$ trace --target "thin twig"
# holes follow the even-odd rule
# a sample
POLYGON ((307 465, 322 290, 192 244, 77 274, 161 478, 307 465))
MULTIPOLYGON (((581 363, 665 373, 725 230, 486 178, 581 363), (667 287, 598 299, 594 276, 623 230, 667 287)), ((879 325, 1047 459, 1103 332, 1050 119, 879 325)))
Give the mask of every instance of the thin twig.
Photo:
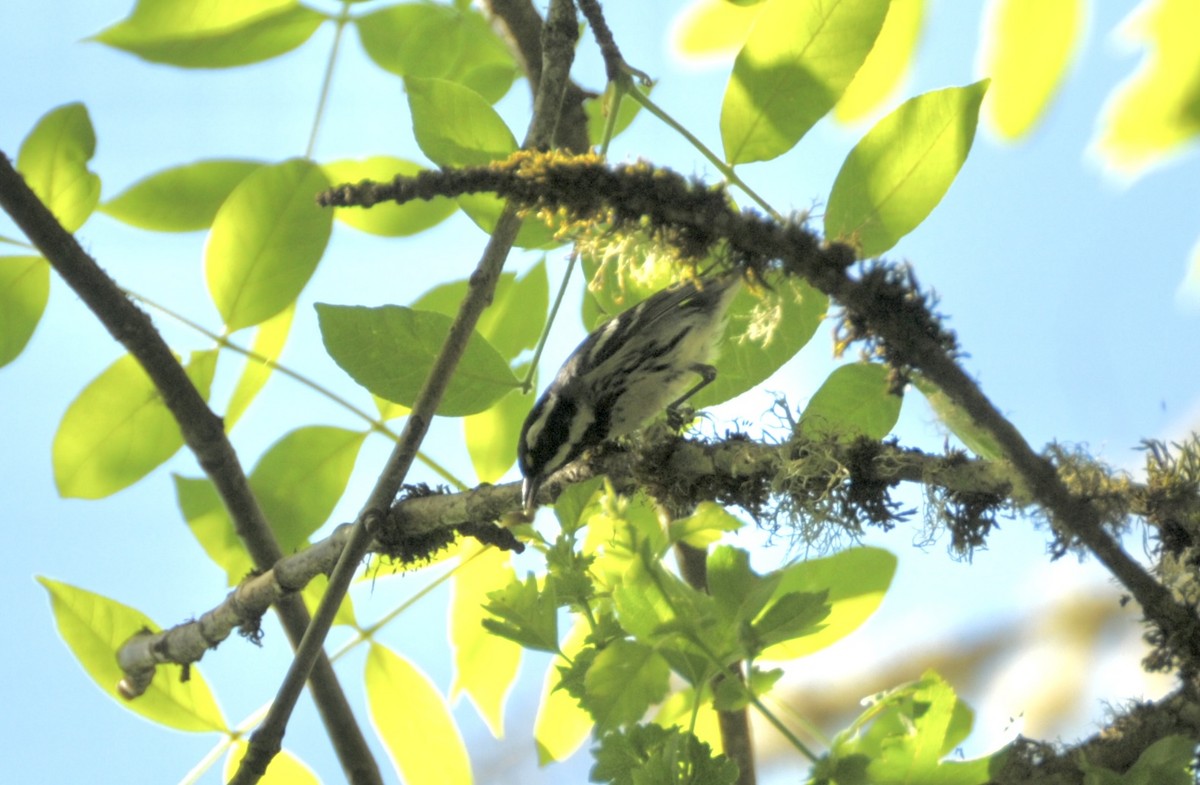
MULTIPOLYGON (((522 222, 515 207, 506 206, 496 225, 477 268, 469 280, 468 291, 439 354, 417 396, 399 440, 358 517, 329 580, 328 587, 265 720, 251 736, 249 747, 229 785, 251 785, 262 778, 270 761, 281 748, 283 734, 310 668, 323 651, 324 641, 352 579, 392 501, 398 493, 482 311, 491 303, 495 287, 522 222)), ((551 142, 574 48, 544 41, 542 77, 526 144, 543 147, 551 142), (552 88, 559 91, 558 96, 545 94, 552 88)), ((563 6, 574 13, 569 0, 555 0, 549 15, 560 22, 546 28, 549 37, 562 29, 563 6)))

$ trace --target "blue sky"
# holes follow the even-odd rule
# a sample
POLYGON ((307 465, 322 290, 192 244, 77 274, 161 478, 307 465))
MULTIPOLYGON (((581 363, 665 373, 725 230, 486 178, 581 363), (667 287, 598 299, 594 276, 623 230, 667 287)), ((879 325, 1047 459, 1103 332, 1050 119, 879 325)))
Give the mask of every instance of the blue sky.
MULTIPOLYGON (((1197 311, 1176 295, 1199 231, 1194 154, 1127 184, 1108 179, 1085 153, 1107 95, 1136 67, 1137 56, 1112 44, 1118 4, 1096 3, 1085 41, 1059 98, 1033 137, 1016 146, 1003 144, 983 129, 959 178, 932 216, 888 255, 910 261, 923 285, 934 289, 966 352, 966 367, 1035 446, 1052 441, 1083 445, 1114 465, 1136 467, 1141 438, 1180 438, 1200 416, 1197 311)), ((46 595, 32 577, 44 575, 117 598, 168 626, 212 607, 224 594, 223 574, 207 562, 178 515, 168 471, 196 475, 194 462, 183 453, 143 482, 99 503, 58 499, 53 483, 49 449, 60 417, 77 392, 121 353, 68 289, 55 280, 47 313, 25 355, 0 372, 0 424, 6 439, 0 465, 9 559, 0 581, 7 602, 3 676, 8 776, 15 781, 169 782, 181 779, 216 739, 164 731, 117 706, 93 687, 55 632, 46 595)), ((333 31, 327 25, 299 50, 264 65, 218 72, 157 67, 83 39, 128 13, 126 0, 22 4, 0 28, 0 60, 11 77, 0 83, 0 148, 11 156, 42 113, 69 101, 85 102, 100 139, 93 168, 102 178, 104 199, 159 168, 208 157, 284 158, 304 153, 333 31)), ((867 661, 876 653, 965 634, 1018 614, 1070 584, 1111 591, 1095 567, 1069 559, 1047 564, 1044 535, 1022 519, 1007 521, 972 564, 950 562, 940 544, 915 550, 915 525, 870 540, 901 554, 900 573, 880 615, 826 660, 806 664, 804 671, 867 661)), ((484 243, 483 235, 460 216, 417 239, 383 241, 338 227, 331 251, 303 298, 285 362, 365 402, 366 398, 319 350, 311 302, 408 303, 439 280, 467 275, 484 243)), ((205 293, 200 263, 204 235, 157 235, 136 231, 97 213, 79 233, 84 246, 121 283, 215 328, 220 325, 205 293)), ((367 61, 353 33, 346 38, 316 156, 320 160, 385 153, 422 160, 410 134, 402 84, 367 61)), ((610 3, 610 22, 629 60, 659 79, 654 99, 714 148, 726 66, 699 69, 671 57, 665 33, 682 3, 610 3)), ((742 174, 770 202, 783 210, 820 210, 842 160, 869 125, 846 128, 825 121, 783 159, 746 167, 742 174)), ((899 98, 975 80, 980 4, 933 1, 916 66, 899 98)), ((232 639, 200 664, 229 718, 238 722, 270 697, 288 660, 282 636, 271 623, 263 649, 232 639)), ((276 378, 235 435, 247 464, 290 428, 312 422, 358 427, 346 414, 288 381, 276 378)), ((487 781, 526 781, 533 748, 528 736, 542 666, 527 662, 503 743, 491 741, 468 706, 457 710, 481 779, 485 768, 524 759, 524 765, 487 781)), ((387 639, 446 688, 450 678, 443 628, 445 594, 436 592, 386 631, 387 639)), ((673 133, 643 116, 609 151, 615 161, 643 157, 713 181, 716 173, 673 133)), ((814 343, 766 385, 801 406, 829 369, 829 330, 823 327, 814 343)), ((311 707, 304 703, 286 741, 329 783, 341 779, 311 707)), ((372 619, 425 585, 420 574, 357 587, 360 615, 372 619)), ((938 449, 944 437, 921 400, 910 394, 897 432, 903 443, 938 449)), ((368 442, 335 522, 351 518, 388 450, 382 440, 368 442)), ((980 713, 980 752, 1011 737, 1004 708, 968 693, 980 713)), ((454 422, 433 429, 438 458, 470 477, 454 422)), ((547 350, 545 371, 551 371, 580 337, 578 321, 569 317, 547 350)), ((584 42, 575 78, 599 89, 603 72, 589 40, 584 42)), ((770 395, 760 392, 721 412, 753 419, 769 406, 770 395)), ((1134 654, 1108 672, 1112 700, 1128 696, 1120 679, 1137 672, 1134 654)), ((340 666, 351 699, 361 704, 361 655, 340 666)), ((169 340, 181 350, 205 347, 202 339, 158 318, 169 340)), ((515 123, 527 106, 521 83, 500 106, 515 123)), ((561 269, 562 254, 549 257, 552 283, 561 269)), ((588 764, 576 761, 569 776, 581 780, 588 764)), ((542 782, 568 776, 551 769, 542 782)), ((0 234, 17 234, 3 219, 0 234)))

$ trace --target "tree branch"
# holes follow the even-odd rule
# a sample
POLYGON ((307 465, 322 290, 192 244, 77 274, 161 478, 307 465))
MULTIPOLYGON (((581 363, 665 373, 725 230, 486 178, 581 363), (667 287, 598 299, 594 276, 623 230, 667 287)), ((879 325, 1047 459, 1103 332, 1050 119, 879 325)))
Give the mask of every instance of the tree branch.
MULTIPOLYGON (((283 555, 257 503, 219 417, 209 409, 145 312, 136 306, 63 227, 28 186, 4 153, 0 153, 0 205, 109 331, 143 367, 178 424, 186 444, 216 488, 233 521, 235 528, 259 570, 269 570, 283 555)), ((328 660, 322 656, 310 682, 314 699, 349 781, 366 785, 382 783, 381 775, 328 660)), ((277 612, 293 647, 299 643, 310 620, 300 596, 282 596, 277 612)))

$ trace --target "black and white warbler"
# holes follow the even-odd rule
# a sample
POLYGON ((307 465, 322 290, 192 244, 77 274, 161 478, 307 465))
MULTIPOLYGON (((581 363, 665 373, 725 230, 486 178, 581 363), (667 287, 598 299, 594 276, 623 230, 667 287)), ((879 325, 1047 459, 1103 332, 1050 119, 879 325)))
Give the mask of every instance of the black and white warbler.
POLYGON ((673 410, 716 378, 716 369, 709 364, 724 329, 726 311, 741 283, 738 273, 688 282, 661 291, 615 317, 594 331, 575 349, 533 407, 521 430, 517 450, 519 467, 524 477, 522 498, 525 510, 532 511, 540 485, 553 473, 580 456, 585 449, 632 432, 663 410, 673 410))

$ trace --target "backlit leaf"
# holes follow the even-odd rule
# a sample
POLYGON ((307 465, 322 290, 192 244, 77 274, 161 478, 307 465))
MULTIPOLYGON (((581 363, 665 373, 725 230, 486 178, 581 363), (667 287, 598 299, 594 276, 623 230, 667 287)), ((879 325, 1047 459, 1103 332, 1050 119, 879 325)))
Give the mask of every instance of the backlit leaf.
POLYGON ((17 159, 16 167, 31 188, 46 205, 68 232, 75 232, 93 212, 99 200, 101 186, 99 177, 90 171, 87 165, 95 153, 96 138, 87 109, 82 103, 71 103, 52 110, 42 117, 21 144, 17 159))
POLYGON ((185 232, 205 229, 211 226, 219 208, 238 184, 263 164, 246 160, 214 159, 166 169, 142 179, 102 205, 100 211, 125 223, 145 229, 168 232, 185 232))
POLYGON ((1025 135, 1034 127, 1060 86, 1083 33, 1087 10, 1084 0, 1059 0, 1050 4, 1033 0, 994 0, 990 5, 990 13, 984 24, 985 37, 982 71, 992 80, 984 113, 991 126, 1001 137, 1012 140, 1025 135))
POLYGON ((770 647, 762 655, 761 659, 768 660, 794 659, 824 648, 848 635, 875 612, 890 584, 898 561, 891 553, 878 548, 858 547, 829 557, 804 561, 783 569, 783 576, 773 595, 773 599, 789 593, 827 593, 826 599, 832 609, 823 622, 823 628, 813 634, 770 647))
POLYGON ((917 46, 925 14, 926 0, 891 0, 883 25, 872 49, 835 107, 834 115, 840 122, 849 123, 863 118, 880 107, 899 86, 910 69, 917 46))
POLYGON ((205 273, 209 291, 229 331, 260 323, 282 311, 295 300, 309 280, 323 254, 331 232, 332 212, 317 206, 314 195, 329 188, 329 182, 319 167, 303 159, 294 159, 277 165, 263 166, 240 182, 217 212, 205 251, 205 273))
MULTIPOLYGON (((183 443, 179 427, 144 370, 130 354, 117 360, 81 391, 65 413, 54 438, 52 453, 56 485, 61 496, 73 498, 102 498, 133 484, 173 455, 183 443)), ((190 377, 203 397, 207 396, 215 371, 216 351, 194 353, 188 369, 190 377)))
POLYGON ((174 480, 177 504, 193 535, 212 561, 226 572, 228 586, 235 586, 255 569, 255 565, 244 544, 237 534, 227 511, 211 481, 206 478, 191 478, 175 475, 174 480))
POLYGON ((851 151, 834 182, 825 216, 825 236, 857 246, 863 258, 876 256, 890 249, 901 238, 919 225, 943 198, 963 164, 974 140, 979 108, 988 84, 986 80, 961 88, 948 88, 916 96, 882 119, 851 151))
MULTIPOLYGON (((560 677, 557 667, 563 664, 563 659, 555 658, 547 669, 543 682, 534 731, 539 765, 566 759, 579 749, 587 739, 594 725, 590 716, 566 690, 558 689, 560 677)), ((565 656, 574 659, 581 649, 591 628, 581 616, 562 642, 561 649, 565 656)))
POLYGON ((366 661, 365 682, 369 709, 373 723, 405 785, 469 785, 472 781, 470 762, 465 745, 444 698, 426 674, 417 669, 412 663, 379 644, 372 644, 366 661))
POLYGON ((190 68, 220 68, 244 65, 270 59, 292 50, 304 43, 327 17, 292 0, 202 0, 198 2, 181 2, 177 0, 139 0, 129 16, 92 37, 96 41, 128 52, 148 61, 190 68))
POLYGON ((454 573, 451 597, 449 634, 454 655, 454 678, 450 693, 452 699, 462 692, 466 694, 496 738, 503 738, 503 718, 506 699, 516 679, 521 657, 521 648, 510 640, 489 633, 482 623, 486 615, 479 599, 501 589, 515 578, 508 552, 473 544, 464 546, 460 566, 454 573))
POLYGON ((100 689, 122 706, 160 725, 187 732, 224 731, 227 725, 198 667, 191 666, 189 680, 180 679, 177 666, 162 665, 145 693, 133 701, 126 700, 117 693, 117 685, 124 675, 117 663, 117 651, 132 636, 142 630, 159 631, 159 627, 141 612, 102 595, 44 577, 37 577, 38 582, 48 591, 58 631, 80 664, 100 689))
POLYGON ((257 356, 245 358, 245 366, 232 394, 224 418, 226 430, 231 430, 269 379, 274 370, 268 361, 277 361, 287 341, 295 311, 294 303, 259 325, 250 349, 257 356))
POLYGON ((902 397, 889 392, 888 368, 882 364, 861 362, 839 366, 834 370, 812 397, 802 414, 799 425, 803 433, 814 438, 830 436, 849 441, 861 436, 876 440, 883 439, 895 425, 901 409, 902 397))
POLYGON ((517 149, 517 142, 501 117, 481 95, 465 86, 441 79, 406 77, 405 84, 416 140, 423 153, 439 166, 480 166, 507 157, 517 149))
POLYGON ((0 368, 20 355, 32 336, 41 318, 48 300, 50 284, 50 268, 45 259, 39 256, 0 257, 0 368))
POLYGON ((793 0, 769 0, 756 18, 752 30, 737 57, 722 104, 720 126, 726 160, 730 165, 772 159, 791 149, 815 123, 834 107, 871 49, 883 23, 889 5, 888 0, 813 0, 804 3, 793 0))
POLYGON ((495 103, 507 93, 517 74, 517 68, 508 49, 478 10, 423 3, 405 3, 390 6, 358 18, 355 22, 365 51, 375 63, 389 72, 405 77, 437 78, 461 84, 482 95, 488 103, 495 103))
POLYGON ((366 433, 325 426, 308 426, 291 431, 269 448, 249 475, 249 483, 283 551, 289 553, 304 547, 309 536, 326 521, 343 493, 366 433))

